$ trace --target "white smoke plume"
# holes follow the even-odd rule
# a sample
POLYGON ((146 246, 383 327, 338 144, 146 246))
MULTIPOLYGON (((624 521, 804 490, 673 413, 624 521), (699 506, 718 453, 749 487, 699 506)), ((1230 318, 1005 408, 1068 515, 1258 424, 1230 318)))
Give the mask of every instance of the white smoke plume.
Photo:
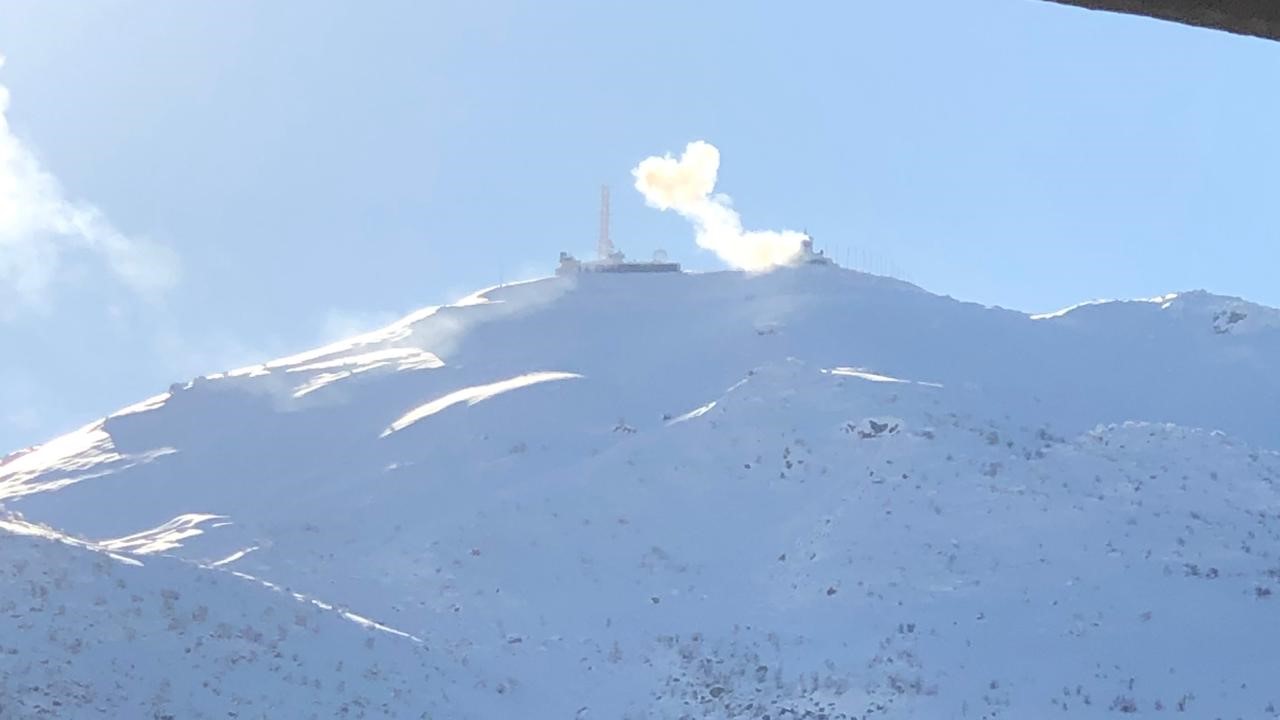
POLYGON ((649 206, 662 210, 674 210, 694 224, 698 246, 714 251, 724 261, 735 268, 756 271, 792 263, 797 259, 805 234, 793 231, 744 231, 739 213, 731 207, 731 198, 723 194, 713 194, 720 164, 720 153, 716 147, 704 141, 696 141, 688 144, 678 160, 670 155, 648 157, 632 170, 636 189, 641 192, 649 206))
MULTIPOLYGON (((118 231, 95 206, 67 199, 57 179, 43 168, 35 154, 12 132, 7 118, 10 96, 8 89, 0 84, 0 320, 17 316, 21 308, 38 307, 45 303, 47 291, 56 278, 65 254, 81 251, 99 259, 116 279, 130 289, 146 296, 154 297, 175 284, 178 273, 178 259, 168 248, 127 236, 118 231)), ((4 64, 4 57, 0 54, 0 69, 4 64)))

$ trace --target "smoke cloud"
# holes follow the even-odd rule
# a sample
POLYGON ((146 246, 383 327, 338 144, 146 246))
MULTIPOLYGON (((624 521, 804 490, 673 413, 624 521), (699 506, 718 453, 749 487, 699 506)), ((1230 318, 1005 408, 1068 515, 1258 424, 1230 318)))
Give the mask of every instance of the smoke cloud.
POLYGON ((731 207, 731 198, 723 194, 714 194, 721 155, 716 147, 704 141, 696 141, 688 144, 679 158, 668 155, 648 157, 632 170, 636 188, 645 198, 648 205, 660 210, 673 210, 689 220, 695 227, 697 245, 716 253, 725 262, 738 269, 757 271, 792 263, 797 259, 805 234, 793 231, 744 231, 739 213, 731 207))
MULTIPOLYGON (((178 278, 178 260, 170 249, 120 233, 95 206, 67 199, 57 179, 43 168, 35 155, 12 131, 7 118, 10 96, 8 88, 0 83, 0 320, 16 316, 21 308, 44 305, 49 288, 55 280, 65 254, 76 252, 88 253, 104 264, 112 276, 126 287, 145 296, 154 297, 171 287, 178 278)), ((0 54, 0 69, 4 64, 4 57, 0 54)))

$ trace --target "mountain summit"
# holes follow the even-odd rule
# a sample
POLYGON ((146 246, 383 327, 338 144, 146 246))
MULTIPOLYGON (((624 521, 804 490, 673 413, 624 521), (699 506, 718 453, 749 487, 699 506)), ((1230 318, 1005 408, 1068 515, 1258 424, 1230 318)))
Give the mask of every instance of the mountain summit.
POLYGON ((20 625, 0 638, 0 717, 854 718, 1091 716, 1182 711, 1197 717, 1278 717, 1280 529, 1280 311, 1198 291, 1139 301, 1090 303, 1039 316, 940 298, 908 283, 831 267, 796 267, 760 274, 573 275, 487 289, 452 305, 425 309, 378 331, 264 364, 193 379, 56 440, 0 459, 0 607, 20 625))

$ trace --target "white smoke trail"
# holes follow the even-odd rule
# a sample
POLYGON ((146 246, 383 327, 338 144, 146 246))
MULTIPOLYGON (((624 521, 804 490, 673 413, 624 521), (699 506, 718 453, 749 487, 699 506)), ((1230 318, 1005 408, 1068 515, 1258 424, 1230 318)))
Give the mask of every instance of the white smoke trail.
MULTIPOLYGON (((168 248, 120 233, 95 206, 67 200, 57 179, 43 168, 35 155, 11 130, 6 116, 10 97, 8 89, 0 84, 0 320, 17 316, 20 307, 43 305, 48 288, 55 281, 63 253, 81 251, 98 256, 121 283, 144 296, 156 296, 173 285, 178 275, 178 259, 168 248)), ((4 64, 4 57, 0 54, 0 69, 4 64)))
POLYGON ((739 213, 731 207, 731 199, 725 194, 714 194, 721 154, 716 147, 704 141, 696 141, 688 144, 678 160, 670 155, 648 157, 632 170, 636 189, 643 194, 649 206, 662 210, 674 210, 694 224, 698 245, 715 252, 724 261, 735 268, 756 271, 793 263, 798 257, 805 234, 793 231, 744 231, 739 213))

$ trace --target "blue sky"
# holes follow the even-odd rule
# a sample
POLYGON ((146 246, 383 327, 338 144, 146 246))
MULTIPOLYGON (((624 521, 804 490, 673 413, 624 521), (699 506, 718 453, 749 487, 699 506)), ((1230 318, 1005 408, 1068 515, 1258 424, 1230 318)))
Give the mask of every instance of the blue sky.
POLYGON ((750 228, 806 228, 837 257, 854 248, 885 257, 930 291, 1037 312, 1096 297, 1140 297, 1199 287, 1280 306, 1280 134, 1280 45, 1144 19, 1088 12, 1033 0, 921 0, 911 3, 465 2, 200 2, 0 0, 0 83, 9 94, 6 136, 35 162, 1 176, 0 267, 0 452, 46 439, 189 377, 288 353, 499 281, 547 274, 561 248, 586 253, 594 247, 599 184, 614 186, 614 238, 640 255, 660 246, 694 270, 720 267, 680 217, 648 208, 631 186, 630 169, 644 158, 705 138, 722 152, 720 183, 750 228))

